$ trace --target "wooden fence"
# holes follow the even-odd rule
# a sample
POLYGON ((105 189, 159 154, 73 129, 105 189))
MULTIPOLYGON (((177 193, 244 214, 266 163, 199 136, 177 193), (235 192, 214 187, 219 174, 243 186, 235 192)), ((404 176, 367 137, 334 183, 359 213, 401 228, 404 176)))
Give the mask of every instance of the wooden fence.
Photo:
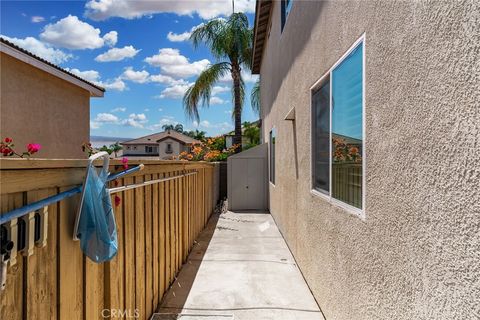
MULTIPOLYGON (((140 161, 146 165, 144 170, 118 180, 118 186, 171 176, 186 172, 198 172, 188 176, 118 193, 122 203, 114 209, 118 231, 119 252, 109 263, 95 264, 83 255, 77 242, 72 241, 73 223, 79 196, 75 196, 48 207, 48 238, 46 247, 35 248, 32 256, 18 255, 15 264, 8 267, 7 287, 0 295, 0 319, 69 319, 135 319, 148 319, 179 271, 194 243, 194 239, 204 227, 215 206, 218 184, 214 179, 218 178, 217 168, 214 164, 156 161, 140 161)), ((0 160, 0 209, 3 213, 68 189, 81 183, 84 175, 86 162, 81 160, 5 160, 0 160)), ((120 170, 119 162, 114 161, 111 170, 120 170)), ((130 166, 141 162, 131 161, 130 166)))

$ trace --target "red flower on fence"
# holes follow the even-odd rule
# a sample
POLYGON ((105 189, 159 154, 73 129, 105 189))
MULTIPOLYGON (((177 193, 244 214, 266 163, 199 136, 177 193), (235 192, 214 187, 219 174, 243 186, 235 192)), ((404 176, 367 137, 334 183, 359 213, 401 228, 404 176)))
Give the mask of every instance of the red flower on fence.
POLYGON ((6 137, 0 144, 0 153, 4 156, 15 156, 15 155, 21 158, 26 157, 24 156, 29 157, 40 150, 41 149, 41 145, 39 144, 31 143, 26 146, 27 147, 27 151, 22 153, 18 153, 14 150, 14 146, 13 139, 9 137, 6 137))

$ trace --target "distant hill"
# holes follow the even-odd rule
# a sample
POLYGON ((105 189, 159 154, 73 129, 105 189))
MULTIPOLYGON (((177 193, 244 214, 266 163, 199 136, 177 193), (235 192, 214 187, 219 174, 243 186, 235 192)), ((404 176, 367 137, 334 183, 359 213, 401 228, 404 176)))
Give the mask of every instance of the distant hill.
POLYGON ((96 136, 90 136, 90 143, 91 141, 93 147, 96 148, 101 147, 104 145, 108 146, 117 142, 122 142, 128 140, 132 139, 131 138, 119 137, 96 136))

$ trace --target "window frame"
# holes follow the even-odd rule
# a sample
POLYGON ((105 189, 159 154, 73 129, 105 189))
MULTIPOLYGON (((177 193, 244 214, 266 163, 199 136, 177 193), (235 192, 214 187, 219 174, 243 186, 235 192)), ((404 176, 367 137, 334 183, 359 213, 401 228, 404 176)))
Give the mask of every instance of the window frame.
MULTIPOLYGON (((277 135, 275 126, 273 126, 269 132, 269 146, 268 151, 269 159, 269 183, 273 186, 275 186, 276 180, 275 182, 276 174, 276 164, 275 162, 276 158, 275 156, 276 152, 276 148, 275 146, 273 152, 272 151, 272 143, 273 139, 271 138, 276 138, 277 135), (273 132, 274 136, 271 136, 273 132), (273 153, 273 157, 272 159, 272 154, 273 153), (272 166, 272 162, 273 164, 273 166, 272 166), (272 176, 273 176, 273 180, 272 177, 272 176)), ((277 143, 273 143, 274 146, 277 143)))
POLYGON ((323 199, 334 205, 343 209, 347 212, 365 220, 366 196, 366 163, 367 163, 365 143, 367 139, 365 127, 365 93, 366 81, 365 77, 366 73, 366 38, 365 33, 360 36, 340 58, 311 86, 309 91, 310 95, 310 173, 310 193, 323 199), (363 45, 362 56, 362 143, 362 207, 361 209, 346 203, 333 197, 332 195, 332 108, 333 70, 345 60, 353 50, 357 48, 359 45, 363 45), (316 189, 314 183, 314 151, 313 104, 313 93, 326 83, 327 78, 330 83, 329 105, 330 109, 329 115, 330 119, 330 131, 329 148, 330 152, 329 163, 329 192, 323 192, 316 189))
POLYGON ((169 154, 173 153, 173 147, 171 142, 167 142, 166 145, 165 153, 169 154))

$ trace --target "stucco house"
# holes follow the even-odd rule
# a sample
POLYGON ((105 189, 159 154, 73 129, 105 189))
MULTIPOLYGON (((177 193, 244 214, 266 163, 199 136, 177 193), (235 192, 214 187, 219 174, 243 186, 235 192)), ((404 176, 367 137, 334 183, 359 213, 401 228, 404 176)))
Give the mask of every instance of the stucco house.
POLYGON ((42 149, 35 156, 41 158, 86 158, 81 148, 82 143, 89 141, 90 131, 90 97, 103 97, 104 89, 77 76, 27 51, 0 37, 1 60, 0 113, 0 136, 13 138, 16 146, 20 152, 25 150, 24 146, 32 142, 42 144, 42 149))
POLYGON ((279 1, 257 0, 254 30, 253 73, 261 76, 262 141, 268 144, 270 161, 269 208, 289 246, 326 319, 477 319, 479 315, 480 287, 480 210, 479 167, 480 128, 479 7, 478 2, 368 1, 279 1))
POLYGON ((200 141, 173 130, 167 130, 167 131, 156 133, 135 139, 122 142, 121 144, 123 148, 123 155, 128 156, 158 157, 161 159, 172 159, 178 156, 181 152, 190 150, 190 146, 193 144, 202 143, 200 141))

